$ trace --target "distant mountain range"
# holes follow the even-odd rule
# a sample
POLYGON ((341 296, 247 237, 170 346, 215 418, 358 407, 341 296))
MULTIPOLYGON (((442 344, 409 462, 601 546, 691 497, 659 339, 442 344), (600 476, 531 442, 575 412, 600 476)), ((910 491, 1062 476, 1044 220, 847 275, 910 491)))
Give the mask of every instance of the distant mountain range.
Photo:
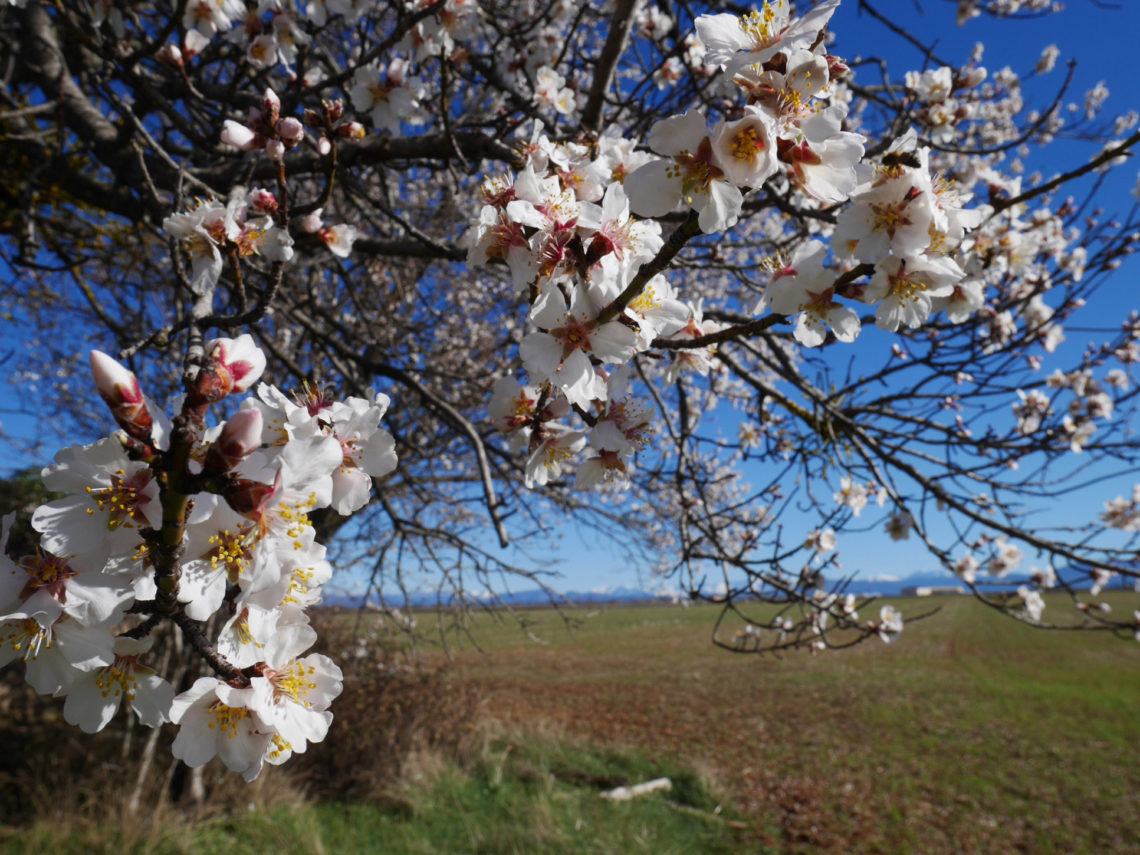
MULTIPOLYGON (((843 590, 864 597, 898 597, 912 593, 913 589, 925 587, 939 589, 959 587, 964 594, 967 588, 950 573, 935 571, 915 573, 903 578, 884 575, 867 578, 855 578, 843 590)), ((584 591, 567 591, 555 597, 555 602, 578 605, 666 602, 676 601, 684 596, 679 593, 662 591, 650 592, 635 588, 622 586, 584 591)), ((401 595, 386 596, 386 605, 395 608, 433 608, 441 604, 450 606, 455 595, 432 592, 412 592, 406 598, 401 595)), ((507 605, 524 608, 549 605, 553 596, 545 591, 534 589, 500 595, 499 601, 507 605)), ((356 608, 361 605, 361 597, 347 594, 333 594, 325 597, 325 605, 356 608)), ((989 591, 1015 590, 1020 582, 998 583, 981 574, 980 581, 986 582, 985 589, 989 591)), ((1061 577, 1077 578, 1074 571, 1058 571, 1061 577)), ((471 599, 486 601, 490 605, 495 601, 488 597, 471 599)), ((1115 587, 1124 580, 1113 580, 1115 587)), ((833 580, 828 580, 829 589, 833 580)))
MULTIPOLYGON (((570 591, 557 594, 537 589, 502 594, 498 598, 484 597, 471 597, 472 602, 485 602, 489 605, 499 602, 516 607, 532 607, 549 605, 552 601, 565 604, 633 603, 658 601, 667 602, 675 598, 666 594, 655 594, 628 587, 615 587, 582 592, 570 591)), ((385 597, 386 605, 396 608, 433 608, 439 605, 450 605, 454 600, 454 593, 441 594, 436 592, 411 592, 406 598, 398 594, 385 597)), ((359 595, 335 594, 324 598, 324 605, 359 608, 361 601, 359 595)))

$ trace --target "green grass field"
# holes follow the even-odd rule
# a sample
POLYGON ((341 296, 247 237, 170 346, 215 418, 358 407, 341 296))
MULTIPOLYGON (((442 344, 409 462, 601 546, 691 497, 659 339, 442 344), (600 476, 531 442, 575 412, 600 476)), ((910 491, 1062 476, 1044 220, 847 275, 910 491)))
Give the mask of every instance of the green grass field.
MULTIPOLYGON (((0 834, 2 852, 296 853, 333 851, 401 853, 784 853, 1065 853, 1140 852, 1140 766, 1134 758, 1140 730, 1140 645, 1096 634, 1036 631, 1002 618, 967 598, 945 598, 940 615, 908 625, 897 644, 869 642, 847 652, 774 656, 736 655, 710 646, 713 607, 608 608, 574 613, 576 630, 550 609, 524 614, 541 645, 529 640, 512 624, 477 615, 469 629, 483 652, 464 647, 436 675, 435 701, 420 702, 418 729, 445 718, 443 698, 463 698, 472 715, 454 725, 471 731, 450 750, 410 750, 399 769, 359 799, 307 799, 285 786, 289 774, 273 769, 237 810, 214 808, 206 819, 190 822, 171 809, 170 820, 142 830, 108 821, 67 823, 57 811, 36 822, 10 822, 0 834), (670 776, 675 790, 622 804, 602 801, 597 792, 619 781, 636 781, 670 776)), ((1117 609, 1131 608, 1130 597, 1115 595, 1117 609)), ((902 606, 913 613, 930 602, 908 601, 902 606)), ((369 762, 350 746, 351 762, 369 762)))
MULTIPOLYGON (((485 620, 473 634, 490 653, 460 655, 457 670, 478 685, 493 714, 519 722, 550 720, 599 744, 647 748, 710 769, 773 851, 898 852, 1140 852, 1140 766, 1134 752, 1140 733, 1140 645, 1094 633, 1044 632, 1014 623, 965 598, 944 598, 938 616, 908 626, 897 644, 869 642, 847 652, 759 657, 726 653, 709 645, 714 608, 604 609, 571 635, 550 612, 533 628, 551 643, 540 648, 485 620)), ((912 613, 931 601, 900 603, 912 613)), ((1118 608, 1131 608, 1132 597, 1119 595, 1118 608)))

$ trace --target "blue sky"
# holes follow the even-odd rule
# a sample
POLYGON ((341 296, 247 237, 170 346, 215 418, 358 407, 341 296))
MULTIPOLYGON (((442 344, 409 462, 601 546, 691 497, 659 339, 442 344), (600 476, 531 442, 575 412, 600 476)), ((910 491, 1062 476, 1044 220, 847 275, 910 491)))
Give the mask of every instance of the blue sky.
MULTIPOLYGON (((936 39, 935 52, 952 63, 964 63, 979 40, 987 44, 982 62, 992 73, 1007 64, 1020 73, 1032 69, 1045 45, 1056 44, 1062 53, 1052 74, 1026 84, 1029 105, 1046 106, 1064 77, 1067 60, 1078 60, 1073 86, 1066 100, 1081 102, 1084 92, 1103 79, 1112 93, 1105 108, 1109 116, 1140 106, 1134 93, 1136 34, 1140 32, 1140 3, 1123 2, 1120 9, 1102 8, 1090 0, 1071 0, 1066 11, 1032 20, 1002 21, 980 18, 959 27, 955 24, 955 0, 881 0, 873 5, 892 16, 894 22, 924 42, 936 39)), ((620 585, 655 584, 593 534, 570 528, 558 533, 561 545, 552 555, 566 575, 560 587, 581 590, 620 585)), ((830 26, 839 38, 833 50, 852 61, 862 53, 877 53, 889 57, 893 79, 900 80, 907 69, 921 69, 922 55, 858 10, 857 0, 844 0, 830 26)), ((933 563, 913 541, 893 543, 876 529, 864 536, 848 535, 840 544, 845 571, 859 570, 863 576, 904 576, 916 571, 932 569, 933 563)), ((1121 269, 1101 303, 1104 309, 1096 320, 1115 327, 1122 307, 1140 307, 1134 283, 1140 275, 1140 265, 1134 259, 1121 269)), ((14 437, 34 436, 38 428, 35 419, 19 414, 20 405, 9 386, 0 386, 0 431, 14 437)), ((1137 165, 1128 164, 1118 169, 1102 197, 1108 210, 1127 214, 1135 200, 1129 195, 1136 183, 1137 165)), ((1053 169, 1084 162, 1101 148, 1095 143, 1062 140, 1055 148, 1058 160, 1041 165, 1047 174, 1053 169)), ((3 469, 47 462, 9 453, 3 469)), ((1117 489, 1108 485, 1097 490, 1097 503, 1127 489, 1131 482, 1117 489)), ((1079 335, 1071 334, 1068 346, 1077 350, 1085 344, 1079 335)), ((733 420, 725 415, 725 433, 735 433, 733 420)), ((530 559, 514 552, 510 557, 523 562, 530 559)), ((868 509, 863 519, 877 519, 868 509)), ((873 346, 870 338, 858 346, 873 346)))

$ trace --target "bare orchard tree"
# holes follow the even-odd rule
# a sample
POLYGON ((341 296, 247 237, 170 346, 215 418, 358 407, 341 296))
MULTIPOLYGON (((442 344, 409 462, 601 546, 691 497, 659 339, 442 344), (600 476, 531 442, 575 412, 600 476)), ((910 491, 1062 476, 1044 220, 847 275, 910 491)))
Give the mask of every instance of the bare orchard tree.
MULTIPOLYGON (((106 433, 82 362, 91 348, 95 380, 121 427, 110 442, 60 453, 47 486, 77 495, 43 506, 35 517, 46 551, 19 568, 81 578, 93 550, 120 586, 118 598, 78 614, 27 607, 27 586, 0 596, 0 629, 20 620, 42 636, 56 619, 104 627, 128 618, 132 643, 170 619, 221 678, 154 711, 189 728, 203 699, 254 721, 261 741, 222 758, 248 775, 288 754, 280 675, 291 667, 250 659, 238 642, 207 638, 202 621, 272 613, 260 631, 305 625, 265 599, 296 562, 262 557, 278 536, 323 568, 326 542, 338 564, 371 567, 375 594, 434 583, 444 603, 547 578, 543 534, 567 523, 599 529, 684 595, 723 603, 716 642, 735 650, 844 647, 871 637, 898 638, 903 615, 849 595, 837 551, 846 533, 871 527, 921 546, 992 607, 1031 624, 1137 633, 1136 616, 1109 612, 1096 596, 1113 576, 1137 578, 1140 485, 1120 497, 1098 479, 1135 477, 1134 420, 1140 315, 1100 295, 1137 238, 1138 220, 1099 212, 1096 194, 1140 140, 1136 114, 1107 117, 1102 86, 1078 97, 1051 49, 1025 74, 940 57, 870 0, 857 2, 880 37, 858 44, 828 27, 839 0, 710 11, 699 3, 314 0, 25 3, 0 12, 4 291, 20 355, 8 378, 17 401, 75 439, 106 433), (1048 179, 1032 171, 1061 129, 1104 146, 1048 179), (85 496, 102 495, 111 515, 94 548, 73 532, 85 496), (1043 506, 1079 494, 1081 511, 1052 529, 1036 519, 1043 506), (891 38, 923 51, 921 68, 899 68, 887 52, 891 38), (1073 324, 1101 339, 1082 353, 1061 344, 1073 324), (1055 79, 1046 101, 1027 104, 1026 78, 1055 79), (169 428, 142 390, 161 402, 181 393, 169 428), (506 545, 531 542, 533 561, 507 561, 506 545), (1048 606, 1040 594, 1063 588, 1075 607, 1048 606), (277 708, 249 699, 274 679, 277 708), (758 602, 780 608, 759 626, 758 602), (228 394, 254 395, 235 413, 228 394)), ((959 17, 1046 13, 1050 3, 959 3, 959 17)), ((68 661, 82 675, 115 665, 95 655, 68 661)), ((188 737, 175 752, 195 763, 203 751, 188 737)), ((38 676, 46 691, 67 693, 71 682, 38 676)))

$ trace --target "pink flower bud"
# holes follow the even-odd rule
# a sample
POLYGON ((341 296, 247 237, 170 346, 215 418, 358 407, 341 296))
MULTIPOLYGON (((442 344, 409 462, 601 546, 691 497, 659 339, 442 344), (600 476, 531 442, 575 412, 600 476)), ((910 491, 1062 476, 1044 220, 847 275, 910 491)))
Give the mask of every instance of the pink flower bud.
POLYGON ((268 484, 247 479, 234 479, 225 486, 223 496, 229 506, 237 513, 254 520, 261 519, 274 496, 282 485, 281 470, 277 471, 273 484, 268 484))
POLYGON ((141 401, 142 396, 136 376, 108 355, 98 350, 92 350, 89 355, 90 364, 97 388, 102 397, 116 405, 120 403, 141 401))
POLYGON ((344 107, 343 102, 339 99, 328 101, 324 101, 322 105, 329 124, 335 124, 342 116, 344 107))
POLYGON ((116 421, 131 437, 144 441, 150 441, 153 420, 135 375, 108 355, 98 350, 91 350, 89 357, 90 364, 98 393, 110 409, 116 421))
POLYGON ((849 72, 849 68, 843 60, 836 56, 829 54, 825 56, 829 66, 829 76, 830 80, 834 81, 845 75, 849 72))
POLYGON ((251 150, 259 147, 261 142, 257 134, 249 128, 233 120, 225 120, 221 136, 221 142, 243 150, 251 150))
POLYGON ((279 161, 283 159, 285 151, 285 144, 279 140, 268 140, 265 145, 265 151, 270 160, 279 161))
POLYGON ((183 60, 182 53, 177 45, 167 44, 160 49, 157 55, 158 60, 163 63, 171 66, 178 67, 183 64, 183 60))
POLYGON ((271 125, 276 123, 280 110, 280 101, 278 97, 271 88, 267 88, 261 104, 261 110, 264 115, 266 123, 271 125))
POLYGON ((276 130, 281 140, 291 147, 297 144, 304 137, 304 128, 301 122, 297 118, 289 117, 280 120, 276 125, 276 130))
POLYGON ((322 136, 317 145, 318 152, 321 156, 325 156, 331 151, 332 147, 330 140, 326 137, 322 136))
POLYGON ((300 218, 298 224, 302 232, 310 234, 318 232, 322 226, 322 222, 323 208, 319 208, 311 212, 300 218))
POLYGON ((247 203, 254 212, 267 215, 271 215, 277 211, 278 207, 278 203, 274 194, 266 189, 260 188, 256 188, 251 190, 247 197, 247 203))
POLYGON ((238 412, 226 422, 219 436, 207 451, 204 463, 205 470, 209 472, 225 472, 231 470, 250 454, 260 447, 261 441, 263 421, 260 409, 253 407, 238 412))

